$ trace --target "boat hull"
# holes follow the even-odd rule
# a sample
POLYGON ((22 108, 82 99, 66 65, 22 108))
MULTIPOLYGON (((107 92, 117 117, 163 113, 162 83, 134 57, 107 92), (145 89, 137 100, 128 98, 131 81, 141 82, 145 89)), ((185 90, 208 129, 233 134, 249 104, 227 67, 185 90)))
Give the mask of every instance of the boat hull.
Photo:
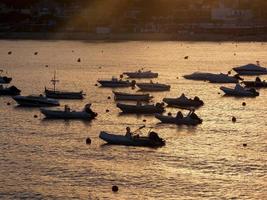
POLYGON ((161 84, 151 84, 141 83, 139 84, 135 84, 141 89, 139 90, 146 91, 168 91, 170 90, 170 86, 169 85, 161 84))
POLYGON ((193 100, 187 99, 189 100, 182 100, 178 98, 164 98, 163 101, 164 102, 168 104, 168 106, 172 106, 185 107, 192 107, 197 108, 204 105, 203 101, 199 100, 200 101, 193 100))
POLYGON ((41 112, 46 118, 51 119, 77 119, 88 120, 92 120, 94 118, 91 114, 84 112, 80 112, 72 111, 68 112, 57 110, 40 109, 41 112))
POLYGON ((238 91, 234 89, 223 87, 219 88, 225 93, 225 95, 231 96, 246 97, 254 97, 259 96, 259 93, 258 92, 254 93, 249 91, 238 91))
POLYGON ((132 105, 122 104, 118 103, 117 105, 118 109, 119 107, 123 113, 138 113, 147 114, 160 113, 164 112, 164 108, 163 107, 159 107, 152 105, 140 105, 142 106, 132 105))
POLYGON ((165 142, 156 142, 151 140, 147 137, 131 137, 131 138, 126 136, 120 135, 111 134, 104 131, 101 131, 99 137, 100 138, 109 144, 118 145, 131 146, 150 147, 157 147, 164 146, 165 144, 165 142))
POLYGON ((63 92, 59 91, 45 90, 45 93, 46 97, 50 98, 59 99, 83 99, 84 97, 84 95, 82 91, 80 92, 63 92))
POLYGON ((152 97, 148 94, 130 94, 126 93, 114 92, 113 90, 114 95, 114 99, 116 100, 131 101, 148 101, 153 98, 154 97, 152 97))
POLYGON ((193 119, 188 117, 180 118, 182 119, 170 116, 165 116, 158 114, 156 114, 155 117, 163 123, 173 124, 180 125, 190 125, 194 126, 202 123, 202 120, 200 119, 193 119))
POLYGON ((133 84, 127 81, 98 81, 101 85, 103 87, 117 88, 122 87, 131 87, 132 85, 133 84))
POLYGON ((148 72, 150 73, 146 72, 128 72, 124 73, 126 75, 130 78, 141 78, 139 79, 144 78, 156 78, 158 77, 158 73, 148 72))
POLYGON ((14 96, 13 98, 20 106, 31 107, 45 107, 54 106, 58 106, 60 105, 59 102, 53 99, 43 100, 34 99, 26 97, 20 96, 14 96))

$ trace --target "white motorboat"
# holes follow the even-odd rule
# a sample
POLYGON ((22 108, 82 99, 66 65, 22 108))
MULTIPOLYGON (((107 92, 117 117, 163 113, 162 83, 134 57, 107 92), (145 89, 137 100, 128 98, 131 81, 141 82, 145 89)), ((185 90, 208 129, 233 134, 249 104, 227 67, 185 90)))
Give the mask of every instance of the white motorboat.
POLYGON ((123 113, 142 113, 146 114, 157 113, 161 113, 165 111, 164 106, 163 104, 159 103, 158 102, 155 106, 154 104, 150 105, 151 104, 145 105, 141 105, 143 104, 137 105, 127 104, 117 103, 117 107, 121 109, 123 113))
POLYGON ((109 144, 117 145, 132 146, 152 147, 160 147, 165 145, 165 141, 161 138, 159 137, 157 133, 153 132, 150 132, 148 136, 144 137, 145 136, 128 136, 119 134, 115 134, 109 133, 105 131, 101 131, 99 137, 100 138, 109 144))
POLYGON ((98 80, 98 81, 101 85, 103 87, 109 87, 113 88, 120 87, 133 87, 135 86, 135 82, 134 80, 130 82, 131 81, 125 80, 127 81, 122 80, 118 80, 118 79, 113 77, 111 80, 98 80))
POLYGON ((117 92, 113 91, 114 95, 114 99, 116 100, 131 101, 148 101, 152 99, 153 97, 148 94, 135 94, 127 93, 117 92))
POLYGON ((204 102, 197 97, 196 97, 193 99, 187 98, 183 93, 180 97, 176 98, 164 98, 163 101, 164 102, 168 104, 168 106, 172 106, 185 107, 190 107, 197 108, 205 104, 204 103, 204 102))
POLYGON ((166 91, 170 90, 171 85, 170 87, 170 85, 157 83, 149 82, 151 83, 139 83, 135 84, 141 89, 139 90, 146 91, 166 91))
POLYGON ((58 80, 56 80, 56 74, 54 71, 54 76, 52 80, 51 81, 53 85, 53 89, 49 89, 45 88, 45 93, 46 97, 50 98, 59 99, 83 99, 84 95, 83 91, 72 92, 68 91, 56 90, 56 83, 60 81, 58 80))
POLYGON ((163 123, 173 124, 180 125, 197 125, 202 123, 202 119, 199 118, 194 112, 195 111, 190 111, 187 116, 183 116, 181 112, 178 112, 176 116, 176 117, 169 116, 165 116, 161 114, 156 114, 155 117, 163 123))
POLYGON ((240 75, 262 75, 267 74, 267 68, 263 67, 260 66, 258 62, 256 66, 256 64, 248 64, 243 66, 237 67, 235 67, 232 69, 240 75))
POLYGON ((21 91, 22 90, 20 90, 14 86, 9 87, 5 87, 2 85, 0 85, 0 95, 8 95, 12 96, 15 95, 19 95, 21 91))
POLYGON ((40 109, 41 113, 45 115, 46 118, 53 119, 77 119, 90 120, 94 119, 97 115, 97 113, 93 112, 90 108, 91 104, 87 104, 83 110, 82 111, 78 111, 72 110, 67 106, 66 105, 64 110, 55 110, 42 108, 40 109))
POLYGON ((212 83, 238 83, 240 79, 241 80, 244 80, 237 75, 231 76, 230 75, 221 73, 217 74, 209 73, 199 72, 195 72, 195 73, 188 75, 184 75, 183 77, 187 79, 193 80, 197 80, 208 81, 212 83))
POLYGON ((259 96, 259 93, 253 88, 247 88, 243 87, 239 84, 235 84, 237 85, 233 88, 224 87, 224 86, 220 87, 220 89, 227 95, 232 96, 249 97, 254 97, 259 96))
POLYGON ((13 98, 20 106, 37 107, 57 106, 60 106, 59 101, 58 101, 54 99, 48 98, 41 95, 40 96, 32 95, 27 96, 23 96, 17 95, 19 96, 14 96, 13 98))
POLYGON ((158 73, 156 73, 149 71, 143 71, 139 70, 135 72, 124 72, 123 74, 127 75, 129 78, 156 78, 158 77, 158 73))

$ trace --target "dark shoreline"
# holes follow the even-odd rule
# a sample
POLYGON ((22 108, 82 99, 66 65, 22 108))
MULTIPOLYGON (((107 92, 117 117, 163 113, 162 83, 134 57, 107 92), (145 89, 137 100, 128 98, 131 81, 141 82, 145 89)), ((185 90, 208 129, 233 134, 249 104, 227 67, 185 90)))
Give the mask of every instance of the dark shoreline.
POLYGON ((212 42, 235 41, 258 42, 267 42, 267 35, 263 34, 253 35, 239 36, 220 34, 199 33, 191 34, 180 34, 158 33, 127 33, 105 34, 95 34, 83 32, 0 32, 0 39, 9 39, 14 40, 18 39, 27 40, 90 40, 95 40, 118 41, 208 41, 212 42))

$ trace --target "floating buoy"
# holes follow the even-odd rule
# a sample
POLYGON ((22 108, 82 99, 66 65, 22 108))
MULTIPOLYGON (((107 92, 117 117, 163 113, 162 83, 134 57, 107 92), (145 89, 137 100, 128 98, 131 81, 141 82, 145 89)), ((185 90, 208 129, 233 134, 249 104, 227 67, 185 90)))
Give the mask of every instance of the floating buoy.
POLYGON ((143 122, 146 122, 146 119, 143 119, 143 122))
POLYGON ((34 114, 34 118, 37 118, 39 116, 35 115, 34 114))
POLYGON ((107 114, 109 111, 109 109, 106 109, 107 114))
POLYGON ((188 59, 189 57, 190 56, 185 56, 184 59, 188 59))
POLYGON ((107 99, 111 99, 110 95, 109 97, 108 95, 107 99))
POLYGON ((243 101, 242 106, 246 106, 246 102, 244 102, 243 101))
POLYGON ((77 62, 81 62, 81 60, 82 59, 78 58, 77 62))
POLYGON ((91 144, 91 139, 88 137, 86 140, 86 144, 91 144))
POLYGON ((8 55, 11 55, 12 53, 12 51, 10 51, 9 50, 8 55))
POLYGON ((179 77, 176 77, 176 79, 179 79, 179 77))
POLYGON ((10 102, 7 102, 7 105, 10 105, 10 102))
POLYGON ((234 53, 234 56, 236 56, 236 53, 234 53))
POLYGON ((39 52, 35 52, 34 55, 37 55, 38 53, 39 52))
POLYGON ((95 84, 95 86, 98 86, 98 84, 95 84))
POLYGON ((101 67, 98 68, 101 69, 101 67))
POLYGON ((233 116, 232 118, 232 122, 236 122, 236 117, 233 116))
POLYGON ((112 187, 112 191, 114 192, 118 192, 119 189, 118 186, 114 185, 112 187))
POLYGON ((245 143, 243 143, 243 147, 246 147, 248 145, 245 143))
POLYGON ((48 65, 45 65, 46 68, 48 68, 48 65))
POLYGON ((219 95, 222 93, 218 92, 219 95))
POLYGON ((71 51, 74 52, 74 50, 71 51))

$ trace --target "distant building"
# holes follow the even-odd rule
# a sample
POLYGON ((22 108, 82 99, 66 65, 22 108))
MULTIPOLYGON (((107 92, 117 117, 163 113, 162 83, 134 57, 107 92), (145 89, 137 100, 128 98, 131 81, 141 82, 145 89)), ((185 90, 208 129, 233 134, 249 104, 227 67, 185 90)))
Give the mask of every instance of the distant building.
POLYGON ((248 21, 253 19, 253 14, 252 10, 248 9, 241 9, 233 5, 238 5, 238 0, 233 1, 232 6, 227 6, 223 0, 220 0, 218 6, 212 8, 211 13, 211 20, 225 22, 225 23, 230 22, 234 23, 232 22, 248 21))

